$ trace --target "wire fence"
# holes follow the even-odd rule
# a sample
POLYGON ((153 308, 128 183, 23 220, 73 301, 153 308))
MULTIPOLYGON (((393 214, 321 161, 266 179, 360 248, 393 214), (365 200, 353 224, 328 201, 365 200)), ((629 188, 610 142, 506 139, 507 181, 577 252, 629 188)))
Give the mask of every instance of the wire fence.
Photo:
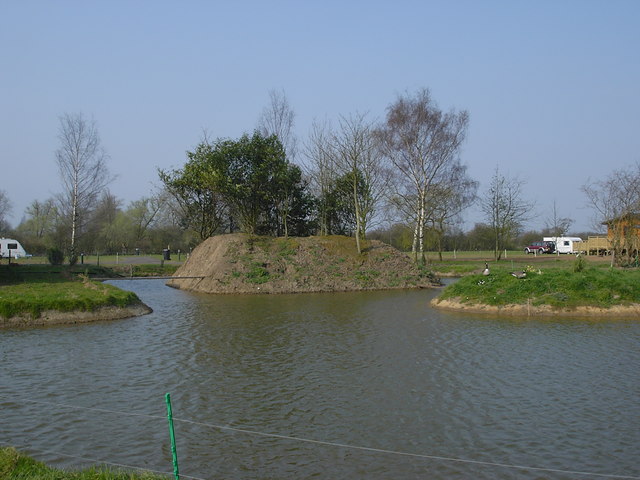
MULTIPOLYGON (((601 473, 526 465, 520 465, 435 455, 407 452, 341 443, 259 431, 245 428, 196 421, 173 416, 174 422, 201 426, 216 430, 237 433, 255 437, 264 437, 291 442, 295 442, 368 452, 374 454, 389 455, 443 462, 474 465, 515 470, 523 470, 542 473, 612 479, 640 480, 640 476, 601 473)), ((0 440, 0 445, 45 455, 56 455, 67 458, 124 469, 148 472, 162 475, 173 476, 174 472, 155 470, 138 466, 82 456, 49 449, 44 450, 36 448, 30 445, 16 445, 0 440)), ((9 405, 15 406, 24 403, 28 403, 73 410, 79 410, 124 416, 139 417, 166 422, 166 416, 121 411, 102 408, 90 407, 27 399, 4 400, 0 405, 4 408, 9 405)), ((208 480, 202 477, 180 473, 178 477, 191 480, 208 480)), ((0 393, 0 399, 9 397, 0 393)))

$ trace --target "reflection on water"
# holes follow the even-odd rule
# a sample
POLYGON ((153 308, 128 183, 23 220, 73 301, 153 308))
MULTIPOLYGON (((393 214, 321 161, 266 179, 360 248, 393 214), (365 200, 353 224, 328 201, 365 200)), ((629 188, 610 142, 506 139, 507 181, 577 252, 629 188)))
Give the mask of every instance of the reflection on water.
POLYGON ((29 446, 36 457, 59 466, 81 466, 83 457, 171 472, 164 394, 171 391, 181 473, 200 478, 431 478, 435 479, 500 478, 580 478, 573 474, 490 465, 515 465, 616 475, 640 476, 637 460, 640 431, 640 322, 603 319, 592 321, 558 319, 522 320, 481 318, 433 311, 427 303, 438 292, 426 290, 327 294, 232 296, 195 295, 172 289, 155 280, 113 282, 134 291, 155 310, 148 316, 112 322, 0 332, 1 442, 29 446), (218 427, 228 427, 326 442, 322 444, 248 434, 218 427), (343 445, 365 446, 378 451, 352 449, 343 445), (433 457, 445 457, 483 463, 469 463, 433 457), (381 450, 422 455, 399 455, 381 450))

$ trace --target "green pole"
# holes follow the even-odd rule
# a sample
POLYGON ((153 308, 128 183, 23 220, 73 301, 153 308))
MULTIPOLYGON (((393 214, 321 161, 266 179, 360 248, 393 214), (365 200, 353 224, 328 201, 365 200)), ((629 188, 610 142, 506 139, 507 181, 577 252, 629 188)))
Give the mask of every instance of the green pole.
POLYGON ((174 472, 175 479, 179 480, 179 471, 177 453, 176 449, 175 436, 173 422, 170 395, 169 393, 166 393, 165 398, 166 400, 169 429, 171 445, 172 456, 174 472))

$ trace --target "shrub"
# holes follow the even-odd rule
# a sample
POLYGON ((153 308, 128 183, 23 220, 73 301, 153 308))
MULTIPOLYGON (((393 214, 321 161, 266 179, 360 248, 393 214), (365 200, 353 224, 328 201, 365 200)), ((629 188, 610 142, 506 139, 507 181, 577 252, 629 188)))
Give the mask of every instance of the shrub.
POLYGON ((577 255, 575 262, 574 260, 573 271, 577 273, 584 271, 587 265, 586 261, 582 255, 577 255))
POLYGON ((55 247, 53 247, 47 250, 47 256, 48 260, 51 265, 62 265, 62 264, 64 260, 64 253, 59 249, 55 247))

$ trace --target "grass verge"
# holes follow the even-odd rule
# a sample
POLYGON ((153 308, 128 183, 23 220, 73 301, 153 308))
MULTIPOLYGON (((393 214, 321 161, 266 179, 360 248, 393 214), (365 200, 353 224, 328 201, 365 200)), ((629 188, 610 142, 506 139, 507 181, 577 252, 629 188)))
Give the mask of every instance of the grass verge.
POLYGON ((5 447, 0 449, 0 477, 4 480, 167 480, 168 477, 145 472, 135 473, 109 469, 92 467, 84 470, 71 471, 56 469, 46 466, 45 464, 19 452, 13 448, 5 447))

